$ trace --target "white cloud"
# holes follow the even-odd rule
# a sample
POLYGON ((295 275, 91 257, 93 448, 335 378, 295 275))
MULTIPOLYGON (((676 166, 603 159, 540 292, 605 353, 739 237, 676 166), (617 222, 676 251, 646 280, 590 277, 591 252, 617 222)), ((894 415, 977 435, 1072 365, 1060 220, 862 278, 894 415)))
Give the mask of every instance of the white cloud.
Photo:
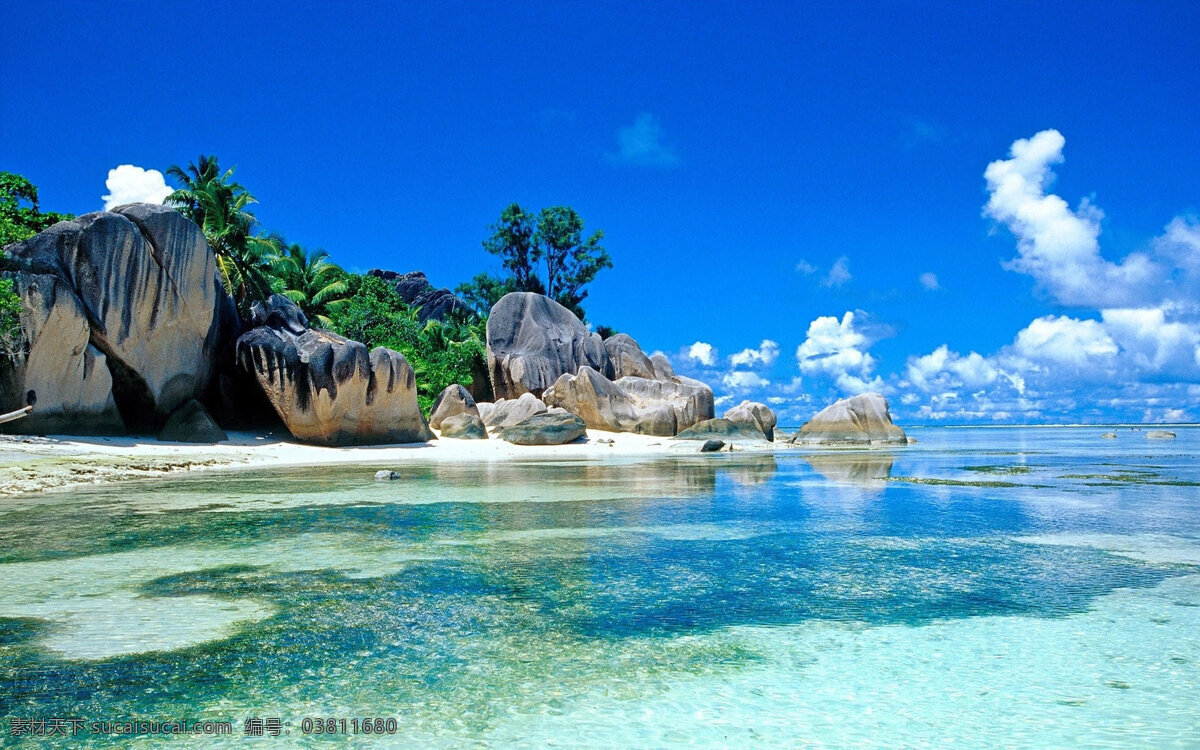
POLYGON ((797 262, 795 266, 795 270, 806 275, 810 275, 817 271, 817 267, 803 259, 797 262))
POLYGON ((842 255, 833 265, 821 284, 827 287, 839 287, 845 284, 851 280, 852 276, 848 266, 848 258, 842 255))
POLYGON ((117 206, 132 203, 146 203, 161 204, 168 195, 173 192, 173 188, 166 185, 163 174, 157 170, 148 170, 129 164, 125 164, 109 170, 105 185, 110 194, 102 196, 105 211, 117 206))
POLYGON ((697 341, 688 348, 687 357, 692 360, 704 366, 711 367, 716 363, 717 351, 712 345, 705 342, 697 341))
POLYGON ((648 113, 641 113, 636 118, 633 124, 619 129, 617 135, 619 151, 609 156, 615 161, 642 166, 674 167, 680 163, 679 158, 669 146, 664 143, 661 125, 653 115, 648 113))
POLYGON ((1162 281, 1162 270, 1145 253, 1132 253, 1118 264, 1102 258, 1098 241, 1103 213, 1085 200, 1076 212, 1059 196, 1044 192, 1054 178, 1051 165, 1062 162, 1065 139, 1057 130, 1045 130, 1028 139, 1020 139, 1013 143, 1009 159, 992 162, 984 171, 990 197, 983 213, 1007 226, 1018 239, 1018 256, 1005 264, 1006 268, 1028 274, 1059 303, 1070 306, 1093 307, 1131 307, 1147 301, 1147 293, 1162 281))
POLYGON ((868 337, 855 323, 855 313, 847 311, 839 322, 836 316, 821 316, 810 323, 805 341, 797 348, 796 356, 800 371, 808 375, 821 375, 832 378, 843 391, 852 392, 875 389, 883 385, 878 377, 870 378, 875 365, 875 359, 866 351, 872 342, 868 337))
POLYGON ((1052 315, 1035 319, 1024 329, 1019 332, 1011 348, 1012 354, 1030 362, 1072 366, 1076 367, 1095 366, 1098 360, 1109 359, 1118 353, 1117 345, 1100 322, 1052 315))
POLYGON ((761 366, 770 367, 776 360, 779 353, 779 346, 777 342, 765 338, 758 349, 747 348, 731 356, 730 363, 733 367, 746 366, 750 367, 761 366))
POLYGON ((725 386, 731 390, 740 391, 764 387, 770 385, 770 381, 760 376, 756 373, 748 371, 733 371, 725 375, 722 381, 725 386))
POLYGON ((940 288, 939 280, 936 274, 932 272, 925 272, 919 275, 919 282, 924 289, 932 291, 939 290, 940 288))
POLYGON ((1145 309, 1114 309, 1102 311, 1101 316, 1105 328, 1120 346, 1124 354, 1133 360, 1132 364, 1137 369, 1156 373, 1164 371, 1186 375, 1192 368, 1200 351, 1200 328, 1179 321, 1169 322, 1163 309, 1155 308, 1145 309))

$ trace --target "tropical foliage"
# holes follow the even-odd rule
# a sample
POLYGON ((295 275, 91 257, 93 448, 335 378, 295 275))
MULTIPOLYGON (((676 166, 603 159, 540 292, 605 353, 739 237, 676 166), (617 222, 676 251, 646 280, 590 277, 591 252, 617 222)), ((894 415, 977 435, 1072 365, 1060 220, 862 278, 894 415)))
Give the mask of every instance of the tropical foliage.
POLYGON ((574 312, 581 319, 586 319, 582 304, 588 293, 585 288, 601 270, 612 267, 611 258, 600 243, 604 236, 601 230, 584 239, 584 221, 572 207, 564 206, 545 208, 535 215, 514 202, 502 211, 499 221, 490 228, 492 235, 482 243, 486 251, 500 257, 507 275, 502 277, 482 273, 455 289, 482 317, 503 294, 513 291, 536 292, 548 296, 574 312))
MULTIPOLYGON (((20 299, 13 289, 13 280, 6 278, 0 278, 0 356, 9 357, 15 354, 19 345, 20 335, 20 317, 22 306, 20 299)), ((5 257, 0 250, 0 265, 5 257)))
POLYGON ((449 384, 471 385, 476 374, 484 371, 485 349, 479 323, 429 321, 422 325, 416 313, 385 280, 372 276, 353 275, 349 277, 349 297, 332 314, 332 330, 339 334, 361 342, 370 348, 384 346, 402 352, 416 371, 418 401, 427 415, 437 395, 449 384))
POLYGON ((324 328, 332 327, 331 315, 347 303, 350 287, 347 274, 343 269, 328 260, 328 253, 323 250, 308 251, 299 244, 288 244, 281 239, 277 242, 281 250, 273 259, 271 266, 274 277, 274 291, 284 294, 303 310, 311 324, 324 328))
POLYGON ((0 247, 28 238, 60 221, 74 218, 68 214, 40 211, 37 188, 26 178, 17 174, 0 171, 0 247))
POLYGON ((181 187, 167 197, 166 202, 176 207, 200 227, 212 248, 226 289, 231 292, 244 314, 254 301, 266 299, 272 292, 272 263, 278 249, 272 238, 253 233, 258 222, 248 207, 257 201, 243 186, 233 180, 234 169, 221 171, 216 157, 201 155, 198 161, 184 169, 177 166, 170 167, 167 172, 181 187))

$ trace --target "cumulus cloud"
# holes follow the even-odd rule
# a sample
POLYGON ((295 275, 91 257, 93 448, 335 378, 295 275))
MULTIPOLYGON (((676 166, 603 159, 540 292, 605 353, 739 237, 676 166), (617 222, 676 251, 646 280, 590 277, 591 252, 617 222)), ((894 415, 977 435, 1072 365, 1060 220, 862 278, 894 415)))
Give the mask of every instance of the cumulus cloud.
POLYGON ((161 204, 169 194, 173 192, 173 188, 166 185, 163 174, 157 170, 148 170, 129 164, 124 164, 110 170, 105 183, 109 194, 102 196, 105 211, 117 206, 132 203, 146 203, 161 204))
POLYGON ((822 285, 828 287, 840 287, 847 283, 852 279, 852 275, 849 269, 847 256, 843 256, 836 260, 828 273, 822 281, 822 285))
POLYGON ((1065 365, 1077 368, 1097 366, 1100 360, 1108 360, 1117 354, 1118 347, 1103 325, 1097 321, 1050 315, 1037 318, 1018 333, 1011 349, 1012 354, 1036 365, 1065 365))
POLYGON ((867 350, 873 342, 862 328, 856 324, 855 312, 847 311, 840 321, 836 316, 822 316, 812 321, 808 328, 805 341, 797 348, 796 357, 801 374, 823 376, 833 379, 840 389, 851 394, 880 388, 883 382, 876 376, 871 376, 877 362, 867 350))
POLYGON ((770 385, 770 381, 751 371, 733 371, 725 375, 722 380, 725 387, 735 391, 743 391, 757 388, 761 388, 770 385))
POLYGON ((733 367, 754 367, 758 366, 769 367, 776 361, 780 350, 778 342, 765 338, 757 349, 747 348, 731 356, 730 363, 733 367))
POLYGON ((664 143, 662 127, 656 117, 649 113, 640 113, 631 125, 619 129, 617 135, 618 151, 610 156, 614 161, 641 166, 673 167, 681 163, 673 149, 664 143))
POLYGON ((1133 253, 1117 264, 1102 257, 1098 240, 1103 212, 1086 200, 1073 212, 1063 198, 1045 191, 1054 178, 1051 166, 1064 161, 1063 150, 1065 139, 1057 130, 1045 130, 1028 139, 1020 139, 1012 144, 1009 159, 992 162, 986 169, 985 176, 990 196, 983 213, 1008 227, 1018 240, 1018 256, 1005 264, 1006 268, 1028 274, 1061 305, 1093 308, 1138 306, 1148 301, 1147 297, 1163 281, 1163 270, 1144 253, 1133 253))
POLYGON ((919 282, 924 289, 931 291, 935 291, 940 289, 939 279, 935 273, 931 272, 925 272, 919 275, 919 282))
POLYGON ((717 355, 717 351, 712 345, 705 342, 697 341, 689 347, 686 355, 688 359, 707 367, 711 367, 716 364, 717 355))

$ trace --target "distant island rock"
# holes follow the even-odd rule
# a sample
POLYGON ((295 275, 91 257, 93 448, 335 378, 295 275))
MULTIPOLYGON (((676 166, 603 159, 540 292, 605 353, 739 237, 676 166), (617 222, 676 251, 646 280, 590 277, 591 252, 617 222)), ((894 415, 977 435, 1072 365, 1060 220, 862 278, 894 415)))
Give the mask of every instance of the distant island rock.
POLYGON ((808 423, 804 424, 794 438, 796 443, 884 443, 907 444, 907 437, 902 429, 893 424, 885 397, 878 393, 867 393, 850 398, 840 400, 820 411, 808 423))

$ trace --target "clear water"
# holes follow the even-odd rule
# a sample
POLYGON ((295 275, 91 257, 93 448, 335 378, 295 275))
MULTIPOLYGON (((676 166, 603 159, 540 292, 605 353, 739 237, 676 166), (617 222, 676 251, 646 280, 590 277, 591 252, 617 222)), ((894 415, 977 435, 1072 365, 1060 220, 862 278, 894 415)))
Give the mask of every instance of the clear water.
POLYGON ((214 473, 4 500, 0 514, 0 744, 75 747, 475 747, 805 746, 810 747, 1200 747, 1200 429, 1178 428, 1175 442, 1154 442, 1129 429, 1106 441, 1097 428, 912 430, 919 444, 888 451, 699 456, 664 460, 401 467, 403 481, 374 482, 374 467, 214 473), (232 721, 234 734, 224 738, 81 735, 58 740, 9 737, 10 717, 232 721), (394 736, 305 736, 304 717, 394 717, 394 736), (243 721, 279 717, 285 732, 275 739, 243 737, 243 721))

